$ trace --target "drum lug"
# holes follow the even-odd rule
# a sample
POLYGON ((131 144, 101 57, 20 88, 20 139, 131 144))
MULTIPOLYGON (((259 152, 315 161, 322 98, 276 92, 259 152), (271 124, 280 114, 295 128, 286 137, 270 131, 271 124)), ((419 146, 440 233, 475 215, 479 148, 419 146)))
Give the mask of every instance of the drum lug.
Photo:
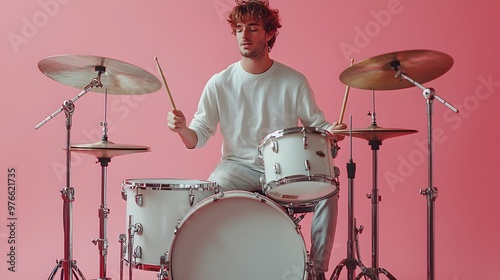
POLYGON ((137 206, 142 206, 143 204, 143 198, 142 194, 136 194, 135 197, 135 202, 137 206))
POLYGON ((258 151, 258 158, 260 163, 263 164, 264 164, 264 158, 262 152, 262 151, 259 146, 258 151))
POLYGON ((308 144, 307 135, 306 137, 304 133, 303 140, 303 145, 304 149, 307 149, 308 148, 308 144))
POLYGON ((322 158, 324 158, 326 156, 324 152, 322 151, 316 151, 316 155, 322 158))
POLYGON ((340 175, 340 171, 338 167, 336 166, 334 166, 334 178, 338 178, 340 175))
POLYGON ((125 190, 122 189, 121 194, 121 196, 123 200, 127 201, 127 195, 125 191, 125 190))
POLYGON ((189 198, 189 202, 191 207, 192 207, 194 203, 194 199, 195 197, 193 193, 193 189, 189 189, 189 196, 188 194, 189 198))
MULTIPOLYGON (((309 172, 311 168, 309 160, 305 160, 304 165, 305 163, 305 170, 309 172)), ((308 175, 310 176, 309 173, 308 175)))
POLYGON ((271 149, 274 153, 278 153, 278 143, 275 141, 271 141, 271 145, 272 145, 271 149))
POLYGON ((141 258, 142 256, 142 248, 141 246, 137 246, 134 250, 133 255, 134 259, 141 258))
POLYGON ((277 164, 274 164, 273 169, 275 174, 280 174, 280 167, 279 163, 275 163, 277 164))
POLYGON ((337 141, 333 141, 331 149, 331 154, 333 159, 337 158, 338 152, 340 149, 340 148, 337 143, 337 141))
POLYGON ((140 235, 143 233, 143 227, 141 223, 137 223, 134 225, 135 233, 135 234, 140 235))

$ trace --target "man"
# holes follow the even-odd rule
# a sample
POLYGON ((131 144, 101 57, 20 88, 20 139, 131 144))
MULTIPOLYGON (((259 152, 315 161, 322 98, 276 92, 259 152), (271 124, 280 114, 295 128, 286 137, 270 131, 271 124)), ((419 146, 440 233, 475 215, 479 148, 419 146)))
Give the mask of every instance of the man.
MULTIPOLYGON (((331 131, 335 129, 344 129, 345 125, 330 124, 325 121, 323 112, 316 105, 312 91, 304 75, 270 58, 269 54, 276 40, 281 23, 278 10, 271 9, 267 0, 259 1, 237 1, 237 6, 230 12, 228 20, 236 39, 241 56, 241 60, 231 65, 226 69, 215 75, 207 82, 199 102, 198 109, 188 128, 183 112, 179 110, 174 110, 168 113, 168 128, 179 135, 185 146, 190 149, 202 147, 216 131, 218 124, 223 138, 222 159, 208 179, 218 184, 223 191, 235 190, 257 191, 263 189, 259 178, 265 171, 258 158, 258 145, 265 136, 274 131, 297 126, 299 120, 305 126, 317 127, 331 131)), ((314 212, 311 229, 312 242, 310 256, 313 266, 313 279, 325 279, 333 244, 336 225, 338 194, 318 203, 314 212)))

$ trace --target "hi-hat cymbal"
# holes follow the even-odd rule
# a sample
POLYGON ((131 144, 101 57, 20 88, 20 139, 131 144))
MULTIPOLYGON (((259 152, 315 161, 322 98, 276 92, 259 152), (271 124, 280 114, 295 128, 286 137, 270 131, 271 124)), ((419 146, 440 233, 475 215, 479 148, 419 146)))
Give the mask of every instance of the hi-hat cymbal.
POLYGON ((127 95, 144 94, 158 91, 161 87, 161 83, 159 79, 147 71, 128 63, 108 58, 94 56, 78 55, 56 55, 44 59, 39 62, 38 66, 42 73, 48 77, 60 83, 83 90, 88 85, 98 76, 98 72, 101 71, 100 80, 103 86, 90 88, 90 91, 103 93, 107 90, 108 94, 116 94, 127 95))
POLYGON ((71 144, 70 149, 73 152, 84 153, 92 155, 98 158, 111 158, 117 156, 145 152, 149 152, 151 148, 144 146, 132 145, 120 144, 116 144, 112 142, 103 140, 95 143, 85 144, 71 144))
MULTIPOLYGON (((413 130, 396 128, 384 128, 374 125, 368 126, 370 127, 359 129, 352 129, 352 136, 357 138, 361 138, 370 141, 383 141, 390 138, 401 136, 418 132, 417 130, 413 130)), ((346 129, 342 130, 334 130, 332 133, 335 135, 351 136, 350 131, 351 130, 346 129)))
POLYGON ((414 86, 414 84, 396 75, 398 71, 415 81, 422 84, 441 76, 449 70, 453 64, 453 60, 451 56, 441 52, 429 50, 410 50, 404 51, 388 53, 364 60, 344 70, 340 75, 340 80, 347 85, 355 88, 373 90, 391 90, 407 88, 414 86))

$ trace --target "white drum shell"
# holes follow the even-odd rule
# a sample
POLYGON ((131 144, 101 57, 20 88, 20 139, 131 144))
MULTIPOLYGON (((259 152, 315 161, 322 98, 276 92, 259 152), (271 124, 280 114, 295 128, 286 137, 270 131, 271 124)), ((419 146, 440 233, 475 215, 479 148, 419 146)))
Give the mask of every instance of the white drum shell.
POLYGON ((332 134, 327 131, 320 128, 310 127, 297 127, 275 131, 264 138, 258 148, 259 155, 265 168, 265 174, 262 179, 263 189, 267 196, 277 201, 290 203, 313 202, 326 198, 336 193, 338 186, 336 179, 337 175, 332 167, 333 160, 332 155, 333 138, 332 134))
POLYGON ((169 280, 231 279, 246 280, 265 279, 307 279, 307 253, 302 235, 299 229, 285 213, 283 209, 270 199, 260 195, 243 191, 228 191, 205 199, 193 208, 190 211, 180 224, 172 240, 168 256, 169 260, 169 280))
MULTIPOLYGON (((142 252, 139 258, 132 257, 132 267, 138 269, 144 270, 159 271, 160 267, 160 257, 165 256, 177 225, 193 206, 190 200, 203 194, 199 193, 204 191, 203 198, 214 194, 219 191, 215 183, 206 181, 175 179, 128 179, 122 183, 122 190, 126 199, 127 209, 126 224, 128 233, 129 220, 129 216, 132 216, 132 225, 140 224, 142 228, 142 233, 134 234, 133 241, 133 249, 140 247, 142 252), (140 203, 136 201, 136 197, 142 201, 140 203)), ((124 259, 128 264, 128 252, 125 252, 124 259)))

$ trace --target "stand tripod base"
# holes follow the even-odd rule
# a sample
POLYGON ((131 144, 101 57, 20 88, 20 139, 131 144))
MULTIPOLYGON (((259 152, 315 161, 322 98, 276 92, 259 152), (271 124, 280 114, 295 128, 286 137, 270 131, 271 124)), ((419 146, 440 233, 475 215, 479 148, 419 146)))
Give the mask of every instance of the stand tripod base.
POLYGON ((362 276, 364 276, 368 277, 373 280, 377 280, 379 279, 378 275, 380 274, 384 274, 388 279, 392 280, 396 280, 396 278, 384 268, 379 268, 375 269, 373 268, 369 268, 365 270, 367 271, 363 271, 355 278, 357 279, 361 279, 362 276))
MULTIPOLYGON (((77 266, 75 260, 74 260, 69 263, 69 266, 75 276, 75 277, 77 280, 79 279, 86 280, 86 279, 83 274, 77 266), (80 276, 81 278, 77 277, 80 276)), ((62 264, 64 261, 65 260, 60 260, 54 268, 49 277, 48 280, 52 280, 59 269, 60 267, 61 269, 61 274, 62 272, 61 279, 62 279, 65 272, 62 264)))
POLYGON ((354 273, 356 269, 357 266, 361 269, 362 273, 366 273, 367 269, 360 261, 356 259, 355 260, 343 259, 337 266, 334 270, 332 275, 331 280, 335 280, 339 279, 341 271, 342 271, 343 267, 346 267, 348 275, 347 279, 354 279, 354 273))

